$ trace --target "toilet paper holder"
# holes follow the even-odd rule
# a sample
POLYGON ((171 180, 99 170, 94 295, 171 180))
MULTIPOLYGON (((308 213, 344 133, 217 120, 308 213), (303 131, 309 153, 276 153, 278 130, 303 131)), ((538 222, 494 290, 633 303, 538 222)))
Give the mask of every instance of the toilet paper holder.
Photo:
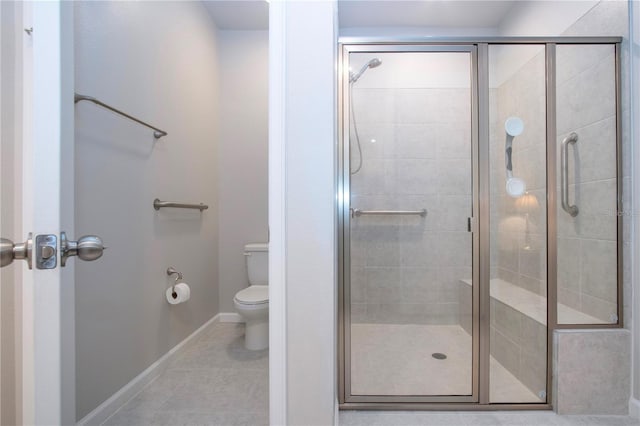
POLYGON ((172 293, 176 294, 175 293, 175 287, 178 283, 180 281, 183 279, 183 274, 175 269, 174 267, 169 267, 166 272, 168 276, 177 275, 172 286, 172 293))

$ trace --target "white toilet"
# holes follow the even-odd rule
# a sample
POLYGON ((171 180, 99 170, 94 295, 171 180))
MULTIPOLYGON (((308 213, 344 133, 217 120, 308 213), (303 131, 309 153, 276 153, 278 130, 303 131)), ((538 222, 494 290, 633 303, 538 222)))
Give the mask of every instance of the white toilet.
POLYGON ((244 253, 246 261, 249 282, 249 286, 236 294, 234 298, 234 304, 237 311, 243 318, 246 324, 245 333, 245 347, 250 350, 260 350, 268 348, 269 343, 268 320, 269 313, 268 298, 268 243, 251 243, 244 246, 244 253))

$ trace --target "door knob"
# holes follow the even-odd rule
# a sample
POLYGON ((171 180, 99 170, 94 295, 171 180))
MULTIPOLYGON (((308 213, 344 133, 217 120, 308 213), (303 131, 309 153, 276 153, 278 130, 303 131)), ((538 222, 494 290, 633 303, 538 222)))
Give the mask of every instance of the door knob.
POLYGON ((90 235, 84 236, 76 241, 68 240, 65 232, 61 232, 61 240, 60 244, 61 250, 61 266, 65 266, 68 258, 72 256, 77 256, 81 259, 87 261, 92 261, 101 257, 105 248, 102 241, 98 236, 90 235))
POLYGON ((0 238, 0 267, 7 266, 17 259, 23 259, 27 261, 28 268, 32 270, 32 255, 33 245, 32 234, 29 232, 27 239, 24 243, 13 243, 13 241, 4 238, 0 238))

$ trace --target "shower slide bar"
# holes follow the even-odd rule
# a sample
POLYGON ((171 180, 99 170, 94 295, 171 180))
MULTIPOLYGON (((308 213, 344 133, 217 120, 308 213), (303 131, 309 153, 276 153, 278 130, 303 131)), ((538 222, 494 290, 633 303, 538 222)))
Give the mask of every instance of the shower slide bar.
POLYGON ((74 99, 74 103, 76 104, 81 101, 88 101, 105 108, 111 111, 127 118, 142 125, 154 130, 153 134, 155 139, 158 139, 162 137, 167 135, 168 133, 145 122, 130 115, 111 106, 104 103, 96 98, 88 96, 75 93, 74 99))
POLYGON ((564 139, 561 144, 561 203, 562 207, 570 216, 574 217, 578 215, 579 211, 578 206, 569 204, 568 162, 568 148, 569 144, 575 145, 578 140, 578 135, 574 132, 573 132, 564 139))
POLYGON ((422 217, 427 217, 427 209, 418 210, 412 211, 414 210, 369 210, 351 209, 351 213, 352 217, 358 217, 364 215, 418 215, 422 217))
POLYGON ((193 209, 197 209, 201 211, 205 210, 209 208, 209 206, 201 203, 200 204, 180 203, 176 202, 162 201, 156 198, 153 203, 154 210, 159 210, 162 208, 176 208, 193 209))

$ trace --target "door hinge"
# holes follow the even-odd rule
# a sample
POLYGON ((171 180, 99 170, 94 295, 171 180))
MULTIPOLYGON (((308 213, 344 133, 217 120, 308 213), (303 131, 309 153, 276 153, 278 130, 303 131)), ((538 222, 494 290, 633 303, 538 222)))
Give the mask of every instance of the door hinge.
POLYGON ((475 218, 473 217, 468 217, 468 221, 467 225, 468 229, 468 232, 474 232, 475 228, 475 218))

